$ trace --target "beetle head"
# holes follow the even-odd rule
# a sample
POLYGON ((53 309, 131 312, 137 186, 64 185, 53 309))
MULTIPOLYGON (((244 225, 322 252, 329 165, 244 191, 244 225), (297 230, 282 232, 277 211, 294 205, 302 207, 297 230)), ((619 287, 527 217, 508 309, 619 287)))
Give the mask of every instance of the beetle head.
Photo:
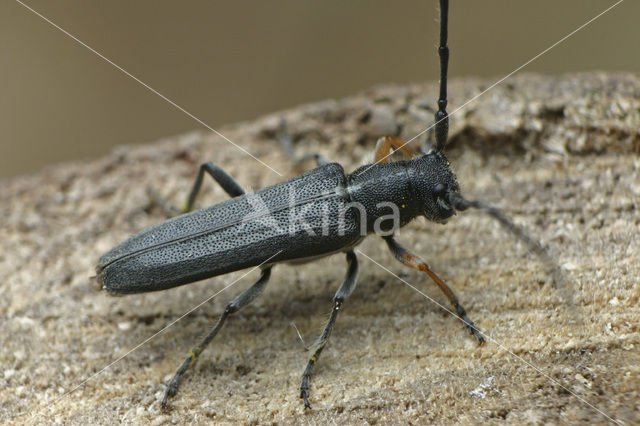
POLYGON ((451 169, 450 164, 445 155, 440 151, 433 151, 412 160, 413 166, 410 168, 412 177, 411 181, 417 197, 422 205, 422 213, 428 220, 439 223, 445 223, 448 218, 455 214, 456 210, 452 201, 452 197, 459 193, 459 186, 455 175, 451 169))

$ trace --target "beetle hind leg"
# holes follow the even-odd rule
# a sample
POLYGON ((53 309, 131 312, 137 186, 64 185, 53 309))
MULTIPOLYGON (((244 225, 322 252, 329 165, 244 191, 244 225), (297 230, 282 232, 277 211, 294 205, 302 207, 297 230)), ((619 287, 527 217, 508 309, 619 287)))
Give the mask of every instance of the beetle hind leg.
POLYGON ((153 201, 161 207, 168 217, 172 217, 189 212, 193 209, 197 196, 201 188, 205 172, 209 174, 222 188, 232 198, 246 193, 237 181, 220 167, 211 162, 206 162, 200 166, 198 174, 190 192, 184 204, 179 208, 171 204, 152 189, 149 189, 149 194, 153 201))
POLYGON ((416 255, 410 252, 396 241, 392 236, 384 237, 389 248, 397 259, 402 263, 412 268, 426 273, 440 288, 453 306, 458 316, 469 333, 475 336, 479 344, 483 344, 485 340, 474 322, 468 317, 465 309, 460 304, 457 297, 450 287, 431 270, 426 262, 416 255))
POLYGON ((186 359, 176 372, 169 384, 165 392, 162 402, 162 407, 166 408, 169 398, 175 395, 177 391, 180 379, 190 365, 200 354, 211 341, 216 336, 228 317, 253 301, 257 296, 261 294, 269 280, 271 272, 271 266, 262 269, 262 274, 258 281, 228 304, 215 326, 213 328, 200 344, 191 349, 186 359))
POLYGON ((354 251, 348 251, 346 254, 348 265, 348 269, 344 280, 335 295, 333 301, 334 305, 329 319, 317 341, 310 356, 302 377, 302 381, 300 387, 300 397, 303 401, 305 408, 311 408, 309 400, 309 383, 312 369, 314 365, 318 360, 320 355, 326 344, 336 320, 338 314, 344 302, 354 290, 356 284, 358 272, 358 263, 354 251))

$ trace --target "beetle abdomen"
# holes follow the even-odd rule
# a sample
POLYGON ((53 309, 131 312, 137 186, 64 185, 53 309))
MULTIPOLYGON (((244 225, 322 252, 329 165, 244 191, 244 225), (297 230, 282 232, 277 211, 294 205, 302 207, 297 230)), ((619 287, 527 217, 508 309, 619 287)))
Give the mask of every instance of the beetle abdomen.
POLYGON ((236 197, 203 209, 174 218, 143 231, 120 244, 101 257, 98 267, 98 277, 107 291, 117 294, 139 293, 165 289, 261 264, 266 261, 272 263, 334 252, 354 244, 360 237, 358 211, 345 207, 350 200, 345 190, 346 180, 343 169, 339 164, 331 163, 282 183, 251 193, 236 197))

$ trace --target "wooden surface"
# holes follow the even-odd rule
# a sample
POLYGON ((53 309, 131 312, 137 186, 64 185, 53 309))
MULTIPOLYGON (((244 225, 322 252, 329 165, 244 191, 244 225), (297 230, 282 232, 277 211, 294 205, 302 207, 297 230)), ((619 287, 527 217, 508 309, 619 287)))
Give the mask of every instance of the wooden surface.
MULTIPOLYGON (((540 262, 482 212, 461 212, 444 227, 418 220, 404 228, 397 238, 426 259, 437 273, 451 285, 489 341, 481 348, 467 335, 459 321, 434 301, 449 309, 445 298, 426 277, 395 262, 380 238, 370 237, 358 247, 361 270, 357 289, 348 300, 311 380, 312 411, 304 411, 297 392, 307 357, 292 322, 310 345, 319 333, 331 310, 331 299, 347 268, 342 254, 298 267, 278 266, 264 295, 234 317, 185 377, 169 411, 159 410, 166 383, 192 346, 207 332, 230 299, 257 279, 257 273, 237 273, 162 292, 116 298, 99 291, 90 279, 99 256, 124 238, 164 219, 161 212, 150 203, 146 190, 150 186, 177 203, 182 202, 201 162, 212 160, 225 168, 246 188, 260 188, 301 172, 290 164, 274 137, 279 119, 286 116, 300 153, 317 150, 352 170, 372 151, 377 137, 403 126, 402 137, 408 139, 430 124, 437 91, 434 84, 405 87, 380 87, 350 98, 309 105, 218 130, 284 175, 280 177, 217 136, 198 131, 142 146, 120 148, 105 158, 50 167, 34 174, 0 182, 0 419, 17 423, 168 423, 172 422, 311 423, 607 423, 611 418, 630 424, 640 421, 640 282, 640 212, 640 78, 627 74, 579 74, 556 76, 521 75, 488 92, 452 117, 448 153, 465 195, 497 205, 546 245, 567 276, 561 287, 553 288, 540 262), (231 287, 161 334, 157 332, 230 283, 231 287)), ((453 81, 450 90, 450 112, 490 85, 490 81, 453 81)), ((221 189, 207 180, 201 202, 206 205, 226 198, 221 189)))

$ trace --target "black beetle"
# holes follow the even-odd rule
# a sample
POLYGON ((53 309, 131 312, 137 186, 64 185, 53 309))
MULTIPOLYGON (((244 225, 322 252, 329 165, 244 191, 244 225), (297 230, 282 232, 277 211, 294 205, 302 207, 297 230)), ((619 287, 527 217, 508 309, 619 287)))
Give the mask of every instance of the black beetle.
POLYGON ((502 212, 479 201, 470 201, 461 196, 456 178, 443 151, 448 136, 447 93, 447 71, 449 51, 447 43, 448 0, 440 0, 441 19, 439 52, 441 73, 438 109, 435 115, 435 146, 429 152, 417 153, 401 140, 391 137, 381 138, 376 145, 375 161, 347 175, 341 165, 314 154, 318 167, 292 179, 249 194, 226 172, 211 162, 202 165, 182 214, 131 237, 102 256, 97 267, 98 280, 108 292, 118 295, 162 290, 250 267, 261 267, 261 276, 256 283, 228 304, 216 325, 199 345, 193 348, 169 384, 162 402, 164 408, 169 398, 176 393, 181 376, 221 328, 227 317, 252 301, 264 290, 274 264, 281 262, 301 262, 340 252, 345 253, 348 264, 346 278, 334 296, 332 313, 313 350, 303 375, 300 391, 305 407, 309 407, 309 380, 311 371, 326 343, 342 305, 355 288, 359 265, 353 248, 369 234, 374 233, 383 237, 389 248, 400 262, 426 273, 444 292, 468 331, 482 344, 484 339, 452 291, 429 267, 423 260, 400 245, 393 237, 394 231, 421 215, 431 221, 443 223, 458 211, 473 207, 483 209, 522 240, 549 265, 553 263, 540 244, 514 225, 502 212), (226 201, 190 213, 206 172, 212 176, 232 198, 226 201), (393 147, 413 158, 405 161, 388 162, 393 147))

